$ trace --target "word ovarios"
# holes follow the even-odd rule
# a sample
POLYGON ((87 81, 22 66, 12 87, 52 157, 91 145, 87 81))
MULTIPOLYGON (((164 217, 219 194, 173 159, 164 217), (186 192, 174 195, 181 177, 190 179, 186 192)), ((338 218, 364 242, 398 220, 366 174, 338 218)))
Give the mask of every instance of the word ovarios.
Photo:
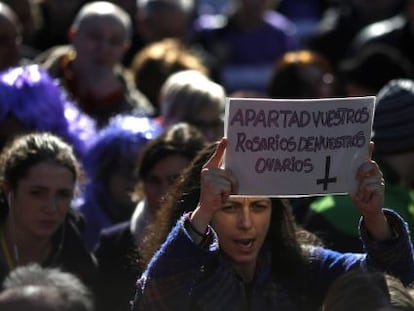
POLYGON ((263 157, 257 159, 255 165, 255 169, 256 173, 273 172, 294 172, 298 173, 302 172, 304 173, 308 173, 312 172, 314 167, 312 163, 310 158, 302 159, 298 159, 294 157, 284 158, 286 159, 272 158, 261 158, 263 157))

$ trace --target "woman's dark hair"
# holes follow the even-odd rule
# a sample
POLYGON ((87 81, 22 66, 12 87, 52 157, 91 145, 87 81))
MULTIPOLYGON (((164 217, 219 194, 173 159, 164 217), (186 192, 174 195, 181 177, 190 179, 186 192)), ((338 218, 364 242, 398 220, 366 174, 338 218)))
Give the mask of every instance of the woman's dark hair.
POLYGON ((330 287, 325 298, 323 310, 328 311, 338 311, 353 310, 363 308, 363 310, 378 310, 384 307, 389 307, 391 310, 390 298, 384 274, 379 272, 365 272, 358 270, 352 270, 337 278, 335 282, 330 287))
POLYGON ((161 135, 146 145, 142 151, 138 166, 138 177, 142 180, 146 179, 156 164, 167 157, 178 155, 188 159, 191 161, 196 155, 205 145, 205 139, 202 133, 196 128, 186 123, 179 123, 174 125, 168 129, 161 135))
POLYGON ((159 110, 159 95, 162 85, 170 75, 179 71, 193 69, 208 75, 208 68, 204 66, 201 59, 184 45, 180 40, 173 38, 168 38, 151 43, 135 54, 134 58, 131 65, 131 71, 134 77, 136 84, 139 88, 155 107, 158 114, 159 110))
POLYGON ((161 206, 157 213, 155 221, 147 227, 144 241, 141 243, 139 251, 140 259, 140 265, 143 269, 147 265, 154 254, 167 236, 172 227, 184 212, 192 211, 197 205, 200 194, 200 176, 201 170, 205 162, 209 159, 216 149, 218 143, 210 143, 198 153, 189 166, 184 170, 180 176, 171 187, 167 193, 161 206))
POLYGON ((279 278, 284 277, 291 277, 294 275, 301 274, 308 261, 304 255, 304 251, 303 247, 306 245, 321 245, 320 240, 313 234, 301 228, 296 224, 290 203, 287 199, 276 198, 272 198, 272 209, 270 225, 266 240, 271 245, 272 263, 272 274, 279 278))
MULTIPOLYGON (((80 175, 80 166, 74 154, 72 147, 65 142, 59 137, 49 133, 32 133, 18 137, 8 144, 3 151, 0 157, 0 186, 6 183, 11 190, 16 190, 20 181, 27 175, 31 167, 41 162, 48 161, 55 163, 67 168, 72 174, 75 183, 80 175)), ((6 206, 4 189, 0 188, 1 199, 0 203, 0 207, 6 206)), ((2 212, 5 208, 0 208, 2 212)))
POLYGON ((269 83, 267 93, 272 98, 298 99, 309 98, 321 98, 319 90, 322 85, 326 85, 332 88, 335 92, 338 91, 334 77, 335 77, 333 68, 327 59, 318 53, 308 50, 286 52, 275 64, 269 83), (304 69, 311 67, 319 69, 319 75, 314 77, 308 77, 304 69))
POLYGON ((15 190, 20 180, 25 177, 31 167, 43 161, 51 161, 67 168, 73 175, 74 182, 79 177, 79 164, 73 152, 72 147, 65 142, 59 137, 49 133, 32 133, 16 138, 3 152, 0 158, 0 179, 2 182, 6 181, 9 185, 11 189, 15 190))
POLYGON ((368 271, 352 270, 337 278, 330 287, 325 297, 323 311, 329 311, 333 310, 337 311, 354 310, 363 307, 364 310, 378 310, 387 306, 389 310, 414 310, 414 300, 410 293, 408 288, 403 285, 399 279, 391 275, 377 271, 368 271))

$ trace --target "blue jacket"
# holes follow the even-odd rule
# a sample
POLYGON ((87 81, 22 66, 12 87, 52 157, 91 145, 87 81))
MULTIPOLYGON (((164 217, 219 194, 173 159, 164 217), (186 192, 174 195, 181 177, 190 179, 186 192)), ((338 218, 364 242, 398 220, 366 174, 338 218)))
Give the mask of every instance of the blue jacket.
POLYGON ((360 224, 360 232, 367 254, 340 253, 319 247, 308 246, 309 264, 306 277, 281 281, 271 276, 268 251, 261 252, 253 283, 248 290, 230 263, 220 254, 217 235, 211 230, 211 243, 202 247, 193 243, 184 226, 185 216, 180 219, 137 283, 137 290, 133 310, 145 311, 160 310, 179 311, 210 310, 214 311, 267 310, 318 310, 329 287, 338 276, 352 269, 378 269, 397 276, 406 285, 414 281, 414 266, 412 246, 405 223, 394 211, 386 210, 386 216, 395 233, 395 238, 385 242, 377 242, 370 239, 362 220, 360 224), (303 305, 307 301, 312 303, 303 305))

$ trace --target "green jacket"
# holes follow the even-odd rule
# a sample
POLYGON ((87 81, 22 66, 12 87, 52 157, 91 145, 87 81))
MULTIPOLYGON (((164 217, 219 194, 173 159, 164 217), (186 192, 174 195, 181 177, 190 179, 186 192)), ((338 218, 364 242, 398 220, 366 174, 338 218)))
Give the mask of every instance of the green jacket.
MULTIPOLYGON (((316 200, 311 204, 309 213, 306 217, 304 227, 320 235, 330 231, 329 236, 324 237, 329 241, 332 237, 333 233, 352 239, 358 239, 358 231, 355 224, 361 216, 359 212, 348 195, 329 195, 316 200)), ((410 233, 411 241, 414 237, 414 191, 410 190, 398 185, 393 185, 387 184, 385 188, 385 207, 394 210, 403 217, 403 219, 407 222, 410 233)), ((335 245, 336 241, 330 241, 330 243, 335 245)), ((334 247, 335 248, 344 249, 344 247, 334 247)), ((333 245, 327 245, 331 247, 333 245)))

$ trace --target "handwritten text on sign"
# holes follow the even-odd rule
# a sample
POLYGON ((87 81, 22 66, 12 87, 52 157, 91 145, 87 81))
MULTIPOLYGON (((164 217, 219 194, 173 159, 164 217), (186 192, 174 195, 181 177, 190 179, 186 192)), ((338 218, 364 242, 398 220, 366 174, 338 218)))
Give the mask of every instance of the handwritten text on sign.
POLYGON ((346 193, 354 191, 357 185, 355 177, 357 169, 367 157, 373 118, 375 97, 369 97, 303 100, 282 100, 260 99, 230 98, 227 103, 225 123, 228 142, 225 163, 239 179, 239 194, 250 195, 291 196, 301 196, 331 193, 346 193))

